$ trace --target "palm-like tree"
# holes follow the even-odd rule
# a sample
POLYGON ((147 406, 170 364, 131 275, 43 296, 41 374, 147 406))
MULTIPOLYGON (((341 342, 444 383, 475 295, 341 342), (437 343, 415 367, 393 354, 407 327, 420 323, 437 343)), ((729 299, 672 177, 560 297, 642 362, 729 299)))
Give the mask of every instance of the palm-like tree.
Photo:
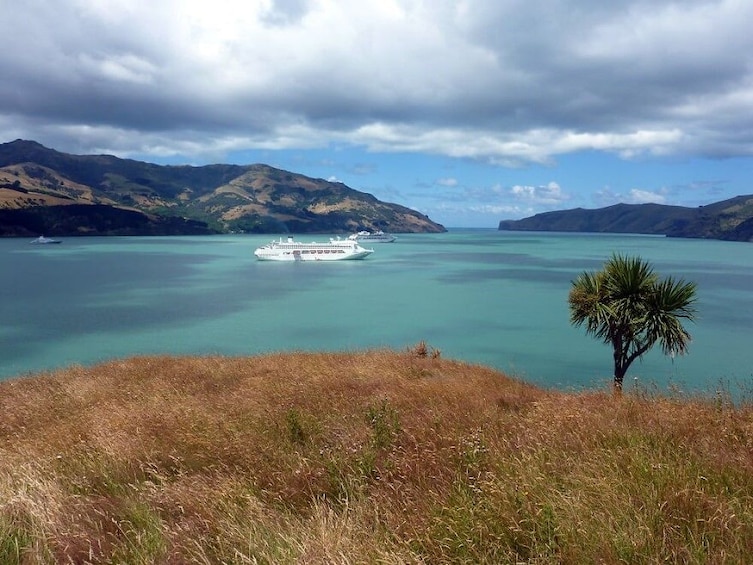
POLYGON ((686 353, 691 337, 682 324, 682 319, 693 320, 695 312, 693 305, 696 299, 696 284, 668 277, 661 280, 648 263, 637 257, 627 257, 615 253, 605 264, 603 270, 591 273, 585 271, 573 282, 569 293, 570 321, 575 326, 584 325, 588 333, 612 346, 614 363, 614 386, 617 391, 621 390, 624 377, 631 363, 659 342, 665 355, 673 356, 686 353))

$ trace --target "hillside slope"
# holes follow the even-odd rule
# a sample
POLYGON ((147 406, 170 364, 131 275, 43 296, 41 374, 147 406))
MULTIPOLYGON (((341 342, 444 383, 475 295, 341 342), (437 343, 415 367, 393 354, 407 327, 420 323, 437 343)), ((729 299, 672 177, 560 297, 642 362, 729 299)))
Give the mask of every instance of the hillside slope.
POLYGON ((753 195, 746 195, 696 208, 655 204, 620 204, 598 209, 585 209, 581 208, 543 213, 519 220, 502 220, 499 225, 499 230, 525 231, 544 231, 653 234, 677 237, 718 239, 734 241, 753 241, 753 195))
POLYGON ((155 356, 117 360, 0 382, 0 563, 175 563, 384 564, 524 563, 578 565, 585 563, 749 563, 753 550, 753 413, 749 403, 736 408, 720 393, 709 399, 655 398, 637 390, 618 397, 602 392, 560 393, 538 389, 488 368, 440 358, 418 347, 403 352, 311 353, 272 354, 246 358, 155 356))
POLYGON ((399 232, 442 232, 446 229, 422 214, 401 205, 381 202, 372 195, 355 190, 343 184, 309 177, 260 164, 243 166, 222 164, 202 166, 163 166, 106 155, 72 155, 52 150, 32 141, 18 140, 0 146, 0 236, 43 234, 49 235, 163 233, 216 233, 232 231, 259 233, 345 233, 366 229, 399 232), (102 207, 108 207, 107 215, 118 220, 108 227, 96 218, 103 216, 102 207))

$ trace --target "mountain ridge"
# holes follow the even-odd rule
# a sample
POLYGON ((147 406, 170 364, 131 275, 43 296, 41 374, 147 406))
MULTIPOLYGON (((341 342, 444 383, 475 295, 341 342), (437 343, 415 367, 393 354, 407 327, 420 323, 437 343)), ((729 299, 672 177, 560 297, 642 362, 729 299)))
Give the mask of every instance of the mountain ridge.
POLYGON ((200 166, 182 165, 161 165, 106 155, 73 155, 50 149, 33 140, 18 140, 0 145, 0 236, 24 236, 41 233, 52 235, 157 235, 240 232, 259 233, 346 233, 365 229, 398 232, 444 232, 445 228, 419 212, 398 204, 382 202, 370 194, 353 189, 342 183, 313 178, 263 164, 244 165, 218 164, 200 166))
POLYGON ((518 220, 501 220, 498 230, 521 231, 546 231, 600 233, 631 233, 661 235, 669 237, 716 239, 720 240, 753 242, 753 195, 741 195, 732 198, 695 208, 652 203, 640 204, 628 204, 622 203, 596 209, 577 208, 566 210, 546 212, 518 220))

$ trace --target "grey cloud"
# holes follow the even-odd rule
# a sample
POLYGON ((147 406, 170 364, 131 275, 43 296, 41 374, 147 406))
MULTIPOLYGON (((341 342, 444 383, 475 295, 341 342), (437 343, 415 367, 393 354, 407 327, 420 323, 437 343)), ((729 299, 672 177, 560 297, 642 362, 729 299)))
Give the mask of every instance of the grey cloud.
POLYGON ((274 24, 288 24, 298 22, 302 19, 307 12, 309 2, 306 0, 273 0, 271 8, 267 14, 263 16, 264 20, 274 24))
POLYGON ((590 148, 626 154, 656 151, 718 157, 753 154, 753 37, 746 28, 753 19, 753 6, 742 2, 594 1, 470 2, 319 3, 313 0, 275 0, 269 9, 256 12, 247 3, 220 1, 207 5, 206 22, 196 8, 176 1, 115 3, 107 8, 81 0, 33 0, 0 7, 0 16, 7 25, 6 41, 15 47, 0 52, 0 122, 32 139, 39 131, 63 141, 71 130, 77 142, 99 147, 108 136, 123 152, 145 144, 191 146, 199 153, 223 145, 292 147, 331 142, 352 143, 382 150, 424 151, 452 155, 462 146, 463 156, 503 163, 544 161, 558 154, 590 148))

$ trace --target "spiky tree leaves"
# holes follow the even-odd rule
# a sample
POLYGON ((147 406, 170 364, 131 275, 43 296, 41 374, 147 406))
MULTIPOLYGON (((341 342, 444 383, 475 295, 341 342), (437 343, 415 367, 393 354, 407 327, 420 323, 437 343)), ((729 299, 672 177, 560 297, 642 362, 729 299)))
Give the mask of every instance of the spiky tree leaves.
POLYGON ((614 365, 614 385, 617 390, 621 390, 624 377, 630 365, 659 342, 664 354, 672 356, 686 353, 691 337, 682 324, 683 320, 693 321, 695 311, 693 305, 696 299, 696 284, 669 277, 661 280, 650 264, 638 257, 630 257, 614 254, 605 264, 601 271, 581 273, 572 283, 569 295, 570 321, 575 326, 585 326, 586 332, 612 346, 614 365))

